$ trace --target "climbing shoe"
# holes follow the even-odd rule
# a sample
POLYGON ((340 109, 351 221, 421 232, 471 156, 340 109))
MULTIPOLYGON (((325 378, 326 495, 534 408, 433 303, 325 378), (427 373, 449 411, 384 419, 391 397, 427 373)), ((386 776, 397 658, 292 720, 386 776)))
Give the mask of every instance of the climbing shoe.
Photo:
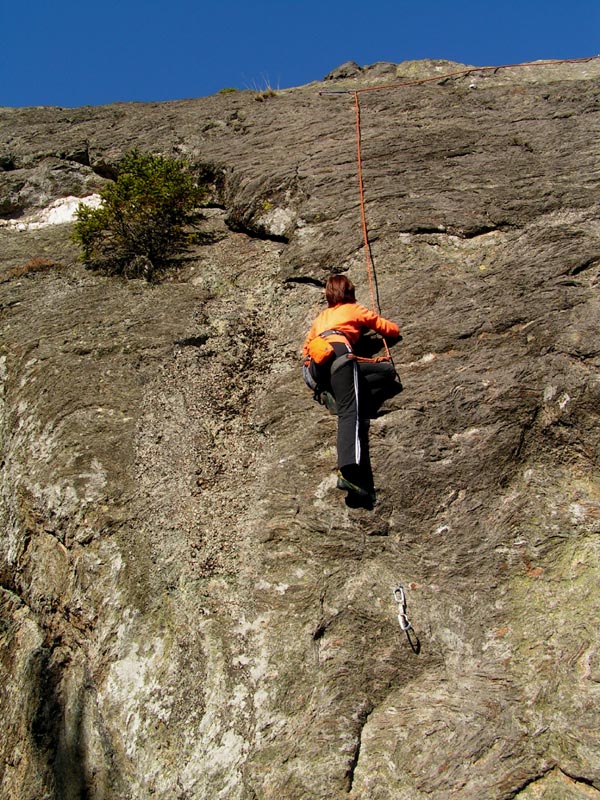
POLYGON ((342 475, 340 471, 337 472, 337 488, 339 489, 348 491, 362 498, 372 499, 372 493, 367 490, 356 483, 352 482, 342 475))
POLYGON ((337 415, 337 405, 334 396, 330 392, 324 391, 321 394, 321 401, 332 415, 337 415))

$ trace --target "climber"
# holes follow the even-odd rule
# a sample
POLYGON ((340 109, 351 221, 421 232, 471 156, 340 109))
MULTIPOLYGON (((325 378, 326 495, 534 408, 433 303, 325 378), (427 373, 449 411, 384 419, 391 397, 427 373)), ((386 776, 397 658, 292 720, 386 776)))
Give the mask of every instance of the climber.
POLYGON ((398 325, 381 317, 355 301, 355 286, 345 275, 333 275, 326 281, 325 294, 328 307, 316 317, 303 345, 304 375, 306 383, 322 397, 329 410, 338 415, 337 447, 338 473, 337 487, 363 498, 374 499, 372 480, 365 460, 364 433, 369 401, 379 392, 387 391, 389 396, 400 390, 395 369, 390 360, 358 359, 352 350, 366 329, 374 330, 387 339, 398 340, 400 336, 398 325))

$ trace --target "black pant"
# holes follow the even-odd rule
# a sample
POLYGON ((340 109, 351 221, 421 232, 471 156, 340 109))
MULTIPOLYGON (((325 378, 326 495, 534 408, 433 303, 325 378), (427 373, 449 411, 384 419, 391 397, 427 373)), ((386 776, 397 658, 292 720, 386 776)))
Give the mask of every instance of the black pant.
POLYGON ((352 359, 343 360, 343 356, 348 353, 348 348, 342 343, 334 342, 335 360, 322 367, 316 367, 314 376, 319 383, 331 391, 336 401, 338 417, 337 446, 338 467, 342 470, 351 465, 359 465, 366 450, 365 442, 366 428, 365 422, 386 393, 396 376, 395 370, 391 362, 381 362, 359 361, 352 359))

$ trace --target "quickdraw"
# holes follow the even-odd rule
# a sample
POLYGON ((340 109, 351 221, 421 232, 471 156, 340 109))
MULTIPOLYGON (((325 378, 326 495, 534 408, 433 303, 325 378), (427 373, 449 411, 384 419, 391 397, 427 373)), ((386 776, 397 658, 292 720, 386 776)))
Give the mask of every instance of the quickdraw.
POLYGON ((404 589, 400 583, 393 591, 394 600, 398 605, 398 619, 401 630, 405 632, 412 630, 414 630, 412 625, 408 619, 406 611, 406 599, 404 589))

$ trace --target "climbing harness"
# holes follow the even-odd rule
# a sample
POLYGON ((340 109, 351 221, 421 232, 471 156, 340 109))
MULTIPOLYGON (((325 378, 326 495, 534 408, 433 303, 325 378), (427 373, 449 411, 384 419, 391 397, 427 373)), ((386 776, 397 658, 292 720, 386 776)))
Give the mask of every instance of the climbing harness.
POLYGON ((322 332, 313 338, 308 347, 308 357, 304 360, 303 372, 305 383, 314 393, 314 397, 319 403, 324 404, 321 397, 325 390, 320 386, 315 378, 311 365, 323 366, 331 361, 329 375, 333 374, 342 366, 350 361, 378 363, 389 359, 385 357, 368 358, 354 354, 351 349, 346 336, 343 332, 335 329, 329 329, 322 332), (336 357, 334 349, 327 337, 334 335, 344 339, 348 352, 336 357))
POLYGON ((396 588, 393 589, 393 593, 394 599, 398 606, 398 619, 401 631, 407 632, 414 629, 411 623, 408 619, 406 611, 406 599, 404 589, 400 583, 396 588))
POLYGON ((303 375, 305 383, 313 392, 314 399, 321 404, 329 406, 324 395, 329 393, 325 392, 325 387, 318 383, 313 372, 312 365, 322 366, 333 359, 333 362, 330 369, 330 374, 340 367, 341 360, 346 361, 346 354, 336 358, 334 349, 327 337, 333 335, 342 336, 346 341, 346 346, 349 347, 345 335, 341 332, 334 329, 330 329, 320 333, 309 342, 308 355, 303 362, 303 375))
POLYGON ((322 365, 328 362, 334 357, 335 353, 333 346, 329 341, 328 337, 333 335, 341 337, 345 340, 346 347, 349 347, 347 336, 342 332, 334 329, 329 329, 320 333, 311 340, 308 346, 308 358, 318 365, 322 365))

